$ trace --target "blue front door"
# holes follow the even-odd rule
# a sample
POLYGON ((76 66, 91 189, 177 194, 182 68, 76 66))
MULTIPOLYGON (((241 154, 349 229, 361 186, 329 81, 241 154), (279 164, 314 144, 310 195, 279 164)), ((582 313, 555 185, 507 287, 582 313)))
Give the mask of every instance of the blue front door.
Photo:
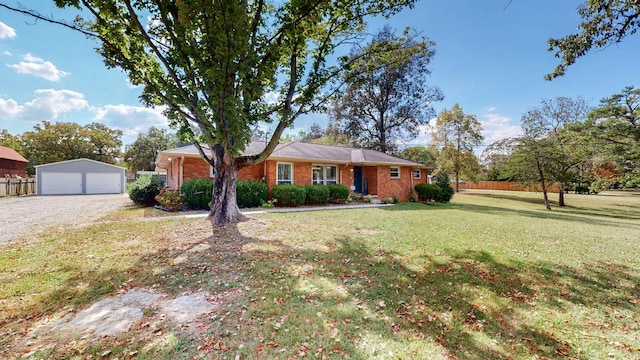
POLYGON ((363 193, 363 184, 362 167, 360 166, 354 166, 354 180, 355 192, 358 193, 363 193))

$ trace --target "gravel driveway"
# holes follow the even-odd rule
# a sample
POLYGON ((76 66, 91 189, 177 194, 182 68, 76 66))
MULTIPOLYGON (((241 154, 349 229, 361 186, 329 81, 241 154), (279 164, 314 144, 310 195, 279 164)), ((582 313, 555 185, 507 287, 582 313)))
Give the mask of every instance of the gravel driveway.
POLYGON ((10 197, 0 198, 0 246, 15 241, 21 236, 29 233, 34 234, 52 226, 74 226, 88 223, 124 206, 132 203, 128 195, 117 194, 113 195, 84 195, 62 196, 40 196, 10 197))

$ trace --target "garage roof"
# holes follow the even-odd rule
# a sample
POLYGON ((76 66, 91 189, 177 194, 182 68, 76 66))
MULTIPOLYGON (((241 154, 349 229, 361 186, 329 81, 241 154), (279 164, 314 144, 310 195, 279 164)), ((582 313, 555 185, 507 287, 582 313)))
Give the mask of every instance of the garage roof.
POLYGON ((37 165, 35 166, 36 168, 41 167, 45 167, 59 164, 76 162, 87 161, 91 162, 105 166, 109 166, 112 167, 126 170, 126 168, 119 166, 102 162, 90 159, 84 158, 79 158, 81 159, 76 159, 57 162, 45 164, 37 165))

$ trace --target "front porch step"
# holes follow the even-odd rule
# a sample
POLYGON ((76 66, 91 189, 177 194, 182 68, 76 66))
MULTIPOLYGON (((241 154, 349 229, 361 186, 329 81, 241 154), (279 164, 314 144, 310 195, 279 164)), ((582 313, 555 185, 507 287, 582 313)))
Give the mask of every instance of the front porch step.
POLYGON ((371 195, 371 202, 369 203, 374 204, 381 204, 383 203, 382 200, 379 199, 377 195, 371 195))

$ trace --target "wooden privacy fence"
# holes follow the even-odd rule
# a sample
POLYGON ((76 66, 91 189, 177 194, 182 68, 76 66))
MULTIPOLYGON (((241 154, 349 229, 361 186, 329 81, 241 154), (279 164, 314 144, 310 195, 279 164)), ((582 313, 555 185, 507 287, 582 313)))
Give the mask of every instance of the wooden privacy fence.
MULTIPOLYGON (((524 186, 518 182, 500 181, 479 181, 478 183, 468 182, 459 184, 459 190, 467 189, 496 190, 521 191, 536 192, 541 192, 540 186, 536 184, 532 186, 524 186)), ((558 192, 556 187, 551 186, 547 189, 549 193, 550 192, 558 192)), ((453 187, 456 184, 452 184, 453 187)))
POLYGON ((0 196, 14 196, 34 194, 36 191, 36 183, 35 178, 27 178, 23 179, 17 178, 0 178, 0 196))

